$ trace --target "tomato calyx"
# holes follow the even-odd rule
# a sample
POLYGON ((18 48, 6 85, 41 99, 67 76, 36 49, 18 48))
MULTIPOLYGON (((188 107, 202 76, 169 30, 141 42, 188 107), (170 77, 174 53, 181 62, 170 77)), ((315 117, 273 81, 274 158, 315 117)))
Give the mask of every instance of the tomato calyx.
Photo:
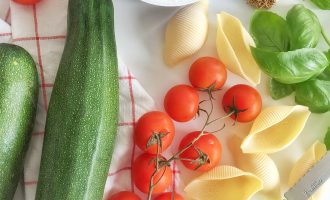
MULTIPOLYGON (((236 105, 235 97, 234 96, 232 100, 232 104, 231 106, 227 106, 228 111, 227 113, 231 114, 229 115, 234 115, 234 120, 235 118, 234 124, 236 123, 239 113, 241 113, 246 111, 249 109, 238 109, 236 105)), ((224 110, 226 110, 225 108, 224 110)))
POLYGON ((194 146, 192 146, 197 153, 198 155, 198 157, 194 159, 186 158, 178 158, 179 160, 184 161, 189 161, 191 165, 196 165, 196 166, 193 170, 195 171, 199 169, 201 167, 206 164, 210 164, 211 162, 209 156, 200 149, 194 146))
POLYGON ((213 93, 211 92, 220 91, 221 89, 222 88, 216 89, 215 88, 217 83, 215 82, 213 82, 209 87, 205 88, 198 88, 199 91, 203 92, 207 92, 208 94, 211 98, 211 99, 215 100, 214 96, 213 98, 213 93))
POLYGON ((162 138, 163 138, 169 134, 169 132, 153 132, 153 133, 150 137, 146 145, 146 148, 148 148, 153 145, 156 144, 160 147, 161 150, 162 148, 162 138))
POLYGON ((210 162, 209 156, 202 151, 198 148, 194 146, 194 148, 198 154, 200 156, 198 157, 194 160, 191 161, 191 164, 197 164, 197 166, 193 169, 195 170, 199 169, 201 167, 205 164, 207 163, 208 165, 210 162))
POLYGON ((161 157, 158 156, 158 159, 157 156, 154 158, 150 159, 149 163, 147 164, 151 164, 153 161, 155 165, 156 166, 154 167, 159 169, 163 167, 169 167, 171 166, 169 162, 165 158, 161 157))

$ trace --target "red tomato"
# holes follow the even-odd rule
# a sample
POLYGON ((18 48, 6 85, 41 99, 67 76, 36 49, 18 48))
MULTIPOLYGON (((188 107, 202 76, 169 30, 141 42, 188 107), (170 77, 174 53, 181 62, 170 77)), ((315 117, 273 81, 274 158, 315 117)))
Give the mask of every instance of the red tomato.
POLYGON ((143 115, 138 121, 135 129, 134 136, 134 140, 138 147, 147 152, 153 154, 157 154, 157 137, 154 137, 153 144, 147 148, 147 144, 151 137, 156 136, 155 134, 159 135, 161 139, 162 146, 161 150, 159 147, 159 153, 160 153, 169 147, 170 144, 172 143, 175 132, 175 128, 172 119, 165 113, 157 111, 152 111, 154 112, 149 112, 143 115), (165 136, 161 134, 166 134, 165 136))
POLYGON ((197 113, 199 105, 199 97, 197 91, 192 87, 188 85, 177 85, 170 89, 167 93, 164 100, 164 106, 166 111, 173 120, 180 122, 186 122, 194 118, 194 117, 197 113))
POLYGON ((223 97, 222 104, 223 108, 226 113, 235 112, 233 113, 235 114, 231 115, 231 118, 235 119, 235 117, 238 122, 248 122, 252 121, 258 116, 261 111, 262 107, 262 100, 260 95, 258 91, 255 89, 247 85, 240 84, 234 86, 227 90, 223 97))
POLYGON ((166 192, 168 193, 164 193, 154 199, 154 200, 184 200, 182 196, 176 193, 174 193, 174 198, 172 199, 172 192, 166 192))
POLYGON ((227 73, 225 65, 222 62, 215 58, 211 57, 202 57, 198 59, 191 65, 189 73, 189 79, 192 85, 197 88, 201 89, 205 89, 210 87, 212 84, 216 84, 215 85, 213 89, 215 90, 220 88, 223 86, 227 79, 227 73))
MULTIPOLYGON (((155 155, 152 155, 145 153, 136 158, 136 159, 133 164, 132 171, 134 178, 134 182, 136 186, 140 191, 144 193, 148 193, 149 189, 150 178, 155 170, 156 166, 155 165, 155 155)), ((158 194, 163 192, 171 185, 172 181, 172 170, 168 166, 164 166, 158 171, 154 177, 153 182, 154 184, 157 183, 154 188, 152 194, 158 194)), ((163 157, 160 158, 164 159, 163 157)))
POLYGON ((123 192, 119 192, 115 194, 114 194, 108 198, 106 199, 109 200, 141 200, 137 195, 131 192, 127 191, 121 191, 123 192))
MULTIPOLYGON (((203 172, 208 171, 219 164, 220 161, 222 156, 222 146, 218 139, 212 134, 204 132, 205 135, 200 137, 194 144, 194 145, 189 148, 180 155, 181 160, 182 159, 186 159, 194 160, 199 159, 200 155, 197 149, 204 153, 207 157, 209 161, 210 162, 206 162, 197 169, 197 171, 203 172)), ((190 133, 183 138, 180 143, 179 148, 180 150, 187 146, 190 143, 199 135, 200 131, 197 131, 190 133)), ((183 160, 182 161, 182 163, 189 169, 194 170, 198 167, 199 163, 183 160)))
POLYGON ((40 0, 12 0, 14 1, 21 4, 30 5, 38 3, 40 0))

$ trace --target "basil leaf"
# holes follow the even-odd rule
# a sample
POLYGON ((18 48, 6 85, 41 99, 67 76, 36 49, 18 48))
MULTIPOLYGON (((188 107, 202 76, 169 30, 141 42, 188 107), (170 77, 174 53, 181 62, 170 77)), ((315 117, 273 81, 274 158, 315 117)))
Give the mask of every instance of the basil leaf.
MULTIPOLYGON (((330 81, 330 64, 317 78, 321 80, 326 80, 330 81)), ((326 55, 326 56, 329 62, 330 62, 330 50, 324 54, 326 55)))
POLYGON ((278 100, 287 96, 294 92, 294 87, 293 85, 285 84, 279 82, 273 79, 271 79, 269 83, 269 87, 271 96, 274 100, 278 100))
POLYGON ((330 0, 310 0, 321 9, 326 10, 330 10, 330 0))
POLYGON ((330 150, 330 127, 329 127, 324 140, 324 144, 326 145, 327 150, 330 150))
POLYGON ((323 80, 330 81, 330 66, 328 66, 317 78, 321 80, 323 80))
POLYGON ((323 70, 327 67, 329 63, 325 55, 320 51, 316 49, 312 49, 308 48, 292 51, 286 52, 271 52, 262 50, 257 48, 251 47, 251 51, 256 61, 261 69, 268 75, 278 81, 285 84, 290 84, 299 83, 305 81, 322 73, 323 70))
POLYGON ((288 28, 286 21, 280 16, 272 12, 259 10, 255 11, 250 23, 250 32, 255 42, 257 47, 265 50, 277 52, 284 51, 288 51, 290 42, 288 28))
POLYGON ((317 79, 313 79, 302 83, 297 84, 296 87, 296 98, 295 96, 296 103, 308 106, 311 111, 317 113, 322 113, 326 112, 330 110, 330 81, 319 80, 317 79))
POLYGON ((311 48, 316 47, 320 39, 321 35, 321 26, 319 21, 316 15, 310 10, 306 8, 302 5, 298 4, 288 11, 286 19, 289 27, 290 33, 290 46, 291 50, 299 49, 304 48, 311 48))

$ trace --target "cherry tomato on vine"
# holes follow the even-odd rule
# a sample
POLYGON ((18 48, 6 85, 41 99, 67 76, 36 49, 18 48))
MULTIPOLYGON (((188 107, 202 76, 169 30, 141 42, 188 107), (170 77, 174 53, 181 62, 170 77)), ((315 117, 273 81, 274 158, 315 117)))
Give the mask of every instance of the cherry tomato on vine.
POLYGON ((225 83, 227 79, 227 73, 225 65, 219 60, 215 58, 211 57, 202 57, 198 59, 191 65, 189 72, 189 79, 191 83, 195 88, 204 89, 210 88, 214 83, 213 90, 220 89, 225 83))
POLYGON ((134 133, 134 140, 137 146, 146 152, 153 154, 157 154, 157 145, 162 145, 158 147, 159 153, 160 153, 169 147, 173 140, 175 132, 175 128, 172 119, 165 113, 157 111, 153 111, 145 114, 139 119, 136 125, 134 133))
POLYGON ((109 200, 141 200, 137 195, 132 192, 126 191, 122 191, 120 192, 119 192, 115 194, 114 194, 108 198, 106 199, 109 200))
POLYGON ((154 200, 180 200, 184 200, 182 196, 176 193, 174 193, 174 198, 172 199, 172 194, 173 196, 172 192, 168 192, 164 193, 156 197, 154 200))
MULTIPOLYGON (((150 179, 156 168, 156 159, 155 155, 152 155, 145 153, 136 158, 136 159, 133 164, 132 171, 134 179, 134 183, 139 190, 144 193, 148 193, 150 184, 150 179)), ((171 185, 172 181, 172 172, 171 168, 165 165, 166 166, 161 167, 157 173, 155 175, 153 179, 153 184, 155 184, 152 194, 158 194, 163 192, 171 185)), ((165 160, 165 158, 163 157, 159 157, 163 160, 165 160)))
POLYGON ((225 93, 223 97, 222 104, 222 106, 225 112, 229 114, 229 113, 233 112, 232 116, 230 117, 240 122, 248 122, 252 121, 258 116, 261 111, 262 107, 262 100, 260 95, 258 91, 252 87, 251 87, 247 85, 240 84, 232 87, 228 89, 225 93))
POLYGON ((26 5, 30 5, 38 3, 40 0, 12 0, 18 3, 26 5))
MULTIPOLYGON (((190 147, 180 155, 180 158, 185 167, 189 169, 198 171, 203 172, 208 171, 214 167, 218 165, 221 160, 222 156, 222 146, 219 140, 212 134, 204 132, 205 135, 201 136, 194 144, 194 145, 190 147)), ((179 150, 181 150, 194 140, 200 133, 200 131, 196 131, 186 135, 181 141, 179 146, 179 150)))
POLYGON ((173 87, 172 87, 167 93, 164 100, 164 106, 166 111, 173 120, 180 122, 186 122, 194 118, 195 117, 198 111, 199 105, 199 97, 197 91, 192 87, 188 85, 178 85, 173 87))

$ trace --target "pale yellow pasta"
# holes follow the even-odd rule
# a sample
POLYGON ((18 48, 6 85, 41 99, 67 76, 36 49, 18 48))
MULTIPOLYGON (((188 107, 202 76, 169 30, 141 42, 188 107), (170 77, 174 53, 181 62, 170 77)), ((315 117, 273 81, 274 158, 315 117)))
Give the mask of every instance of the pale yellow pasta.
POLYGON ((188 184, 184 190, 189 198, 196 200, 217 200, 221 199, 228 200, 248 200, 257 192, 262 189, 263 185, 261 180, 256 176, 252 174, 231 166, 219 166, 206 173, 195 179, 188 184))
MULTIPOLYGON (((308 172, 310 168, 314 166, 326 153, 327 151, 326 146, 318 141, 316 141, 302 156, 295 164, 292 169, 289 177, 288 186, 291 187, 303 176, 308 172)), ((318 200, 324 191, 325 190, 325 186, 323 185, 317 190, 309 200, 318 200)))
POLYGON ((260 83, 261 71, 259 67, 255 61, 250 50, 250 46, 256 46, 252 38, 237 18, 224 12, 217 15, 218 20, 218 24, 217 39, 216 41, 218 54, 219 57, 229 70, 245 79, 251 83, 251 84, 256 85, 260 83))
POLYGON ((276 165, 272 159, 266 154, 261 153, 251 154, 246 154, 241 151, 240 147, 242 140, 237 136, 235 135, 230 138, 229 142, 229 146, 233 156, 236 166, 242 170, 254 174, 258 177, 263 181, 263 188, 262 192, 265 197, 269 200, 282 200, 280 188, 280 178, 278 170, 276 165))
POLYGON ((274 153, 279 151, 285 148, 293 142, 299 135, 303 129, 310 115, 310 110, 309 112, 308 107, 298 105, 296 106, 276 106, 267 108, 263 110, 255 120, 249 133, 247 137, 245 137, 241 145, 241 148, 244 153, 274 153))
POLYGON ((189 57, 196 53, 203 45, 206 41, 208 29, 208 19, 207 15, 208 11, 208 0, 203 0, 196 3, 186 7, 178 11, 170 20, 167 25, 166 30, 165 37, 164 60, 167 65, 172 66, 189 57))

